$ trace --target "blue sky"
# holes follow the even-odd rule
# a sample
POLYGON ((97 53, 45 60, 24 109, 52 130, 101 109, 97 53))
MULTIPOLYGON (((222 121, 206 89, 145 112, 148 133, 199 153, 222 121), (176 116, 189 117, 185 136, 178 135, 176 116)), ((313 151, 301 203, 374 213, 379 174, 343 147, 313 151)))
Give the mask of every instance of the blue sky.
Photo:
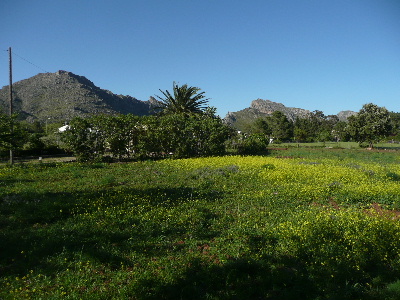
POLYGON ((326 114, 335 114, 342 110, 359 110, 363 104, 371 102, 400 113, 400 0, 250 0, 246 1, 226 0, 115 0, 111 1, 67 0, 2 0, 0 4, 0 86, 8 85, 8 47, 13 49, 13 82, 48 71, 66 70, 86 77, 100 87, 118 94, 130 95, 141 100, 148 100, 150 96, 161 95, 159 89, 170 91, 173 81, 201 88, 222 117, 229 111, 237 111, 250 106, 251 101, 260 98, 282 103, 287 106, 322 111, 326 114))

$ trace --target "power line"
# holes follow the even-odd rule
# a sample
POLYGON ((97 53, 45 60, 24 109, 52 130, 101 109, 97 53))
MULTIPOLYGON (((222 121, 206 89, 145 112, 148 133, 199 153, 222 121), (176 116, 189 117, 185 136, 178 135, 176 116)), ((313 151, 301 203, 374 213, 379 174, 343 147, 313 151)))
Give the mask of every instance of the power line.
MULTIPOLYGON (((19 55, 13 51, 12 50, 12 54, 18 57, 28 63, 45 72, 45 73, 49 73, 49 72, 40 67, 26 59, 19 55)), ((7 49, 6 51, 8 51, 7 49)))

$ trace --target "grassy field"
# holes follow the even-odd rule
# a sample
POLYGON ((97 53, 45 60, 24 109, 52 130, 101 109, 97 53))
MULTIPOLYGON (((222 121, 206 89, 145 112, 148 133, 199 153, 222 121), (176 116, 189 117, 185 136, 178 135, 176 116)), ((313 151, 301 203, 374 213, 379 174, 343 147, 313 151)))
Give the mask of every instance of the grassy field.
POLYGON ((52 162, 37 164, 18 164, 12 167, 0 166, 0 299, 378 299, 400 299, 400 293, 400 161, 399 152, 344 149, 322 149, 288 148, 288 150, 271 150, 267 156, 232 156, 194 159, 105 164, 88 164, 52 162))
MULTIPOLYGON (((357 142, 322 142, 302 143, 298 143, 292 142, 294 143, 281 143, 275 144, 273 143, 268 146, 271 148, 293 147, 310 148, 325 148, 348 149, 361 149, 357 142)), ((396 143, 378 143, 373 146, 378 150, 400 150, 400 144, 396 143)))

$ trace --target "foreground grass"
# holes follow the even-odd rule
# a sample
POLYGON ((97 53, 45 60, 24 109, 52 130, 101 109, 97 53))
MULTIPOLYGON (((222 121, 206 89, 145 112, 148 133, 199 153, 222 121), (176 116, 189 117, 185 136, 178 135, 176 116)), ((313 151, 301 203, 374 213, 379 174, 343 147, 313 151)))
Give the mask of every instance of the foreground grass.
POLYGON ((0 299, 287 299, 398 299, 400 295, 400 225, 396 211, 400 204, 400 161, 399 154, 348 150, 323 150, 290 149, 273 152, 269 157, 229 157, 118 164, 102 164, 82 165, 77 163, 26 165, 0 169, 0 299))

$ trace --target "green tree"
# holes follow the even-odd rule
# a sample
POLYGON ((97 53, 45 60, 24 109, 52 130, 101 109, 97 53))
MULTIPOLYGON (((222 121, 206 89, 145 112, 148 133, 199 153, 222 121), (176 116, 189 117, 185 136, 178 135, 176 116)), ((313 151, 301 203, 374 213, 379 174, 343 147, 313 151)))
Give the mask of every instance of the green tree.
POLYGON ((322 111, 316 110, 311 112, 305 117, 301 118, 297 118, 294 124, 294 136, 297 141, 311 142, 318 141, 326 141, 334 139, 333 133, 334 127, 339 121, 338 117, 335 115, 331 115, 325 116, 322 111))
POLYGON ((269 138, 264 134, 257 133, 249 134, 241 133, 237 133, 235 137, 230 140, 230 146, 237 154, 246 155, 258 154, 266 150, 269 143, 269 138))
POLYGON ((104 140, 105 145, 107 149, 112 155, 120 160, 124 157, 128 158, 134 154, 137 147, 138 139, 138 135, 141 129, 140 124, 140 117, 129 114, 127 115, 122 115, 110 116, 104 115, 93 117, 92 122, 100 133, 104 140))
POLYGON ((298 142, 312 142, 314 139, 315 134, 312 129, 313 129, 312 123, 310 119, 311 118, 301 118, 297 117, 294 123, 294 127, 293 131, 294 139, 298 142))
POLYGON ((311 141, 324 141, 328 139, 329 139, 329 130, 327 130, 326 126, 327 122, 326 121, 326 117, 322 111, 316 110, 309 114, 309 121, 310 119, 308 131, 311 137, 311 141))
POLYGON ((143 133, 140 137, 139 144, 139 155, 143 157, 149 156, 156 157, 160 157, 171 156, 175 158, 181 158, 220 155, 225 154, 225 148, 224 144, 231 132, 230 128, 222 122, 221 118, 205 114, 194 114, 190 115, 178 114, 170 114, 159 116, 152 116, 144 118, 143 123, 143 133))
POLYGON ((392 123, 392 130, 391 139, 398 142, 400 141, 400 113, 390 112, 390 116, 392 123))
POLYGON ((17 150, 21 148, 24 143, 26 139, 26 133, 23 129, 20 122, 16 121, 17 115, 10 116, 0 113, 0 150, 17 150))
POLYGON ((333 128, 332 135, 335 141, 337 142, 341 141, 346 142, 350 141, 351 137, 347 130, 347 122, 343 121, 338 121, 334 126, 333 128))
POLYGON ((367 104, 363 105, 362 109, 355 115, 348 117, 348 123, 347 130, 352 137, 356 141, 361 145, 367 143, 372 148, 374 143, 379 142, 383 138, 387 136, 391 133, 392 128, 392 124, 389 111, 385 107, 380 107, 372 103, 367 104))
POLYGON ((276 140, 273 142, 281 142, 289 140, 293 135, 293 125, 283 113, 279 111, 274 111, 271 116, 267 117, 267 119, 266 120, 271 131, 271 136, 276 140))
POLYGON ((43 135, 42 133, 29 133, 27 137, 26 143, 23 146, 24 153, 27 154, 31 155, 36 154, 41 154, 45 147, 45 146, 44 142, 40 139, 44 136, 43 135))
POLYGON ((8 149, 11 147, 13 138, 11 127, 12 127, 13 120, 14 119, 4 114, 0 114, 0 146, 4 149, 8 149))
POLYGON ((294 128, 294 137, 295 141, 299 142, 303 142, 308 140, 308 132, 304 129, 297 126, 295 127, 294 128))
POLYGON ((337 140, 337 136, 333 135, 335 134, 334 128, 335 129, 336 124, 340 121, 337 115, 330 115, 326 116, 323 116, 322 121, 321 119, 319 130, 317 135, 316 136, 317 140, 322 142, 329 141, 333 141, 337 140))
POLYGON ((168 90, 164 91, 160 90, 163 95, 163 97, 155 95, 160 100, 159 104, 153 109, 157 112, 161 112, 163 114, 180 113, 185 114, 200 113, 204 113, 207 107, 205 104, 207 104, 209 99, 205 99, 204 92, 199 92, 201 89, 197 87, 188 86, 187 84, 180 86, 174 82, 173 85, 173 93, 171 94, 168 90))
POLYGON ((266 119, 267 118, 257 118, 253 123, 252 130, 248 132, 252 133, 263 134, 267 136, 269 136, 272 134, 272 130, 269 124, 266 119))
POLYGON ((61 139, 64 144, 64 148, 69 151, 72 151, 73 153, 79 161, 92 161, 101 158, 104 153, 105 145, 104 136, 99 127, 96 123, 93 118, 83 119, 85 118, 75 117, 71 121, 67 130, 61 134, 61 139))

